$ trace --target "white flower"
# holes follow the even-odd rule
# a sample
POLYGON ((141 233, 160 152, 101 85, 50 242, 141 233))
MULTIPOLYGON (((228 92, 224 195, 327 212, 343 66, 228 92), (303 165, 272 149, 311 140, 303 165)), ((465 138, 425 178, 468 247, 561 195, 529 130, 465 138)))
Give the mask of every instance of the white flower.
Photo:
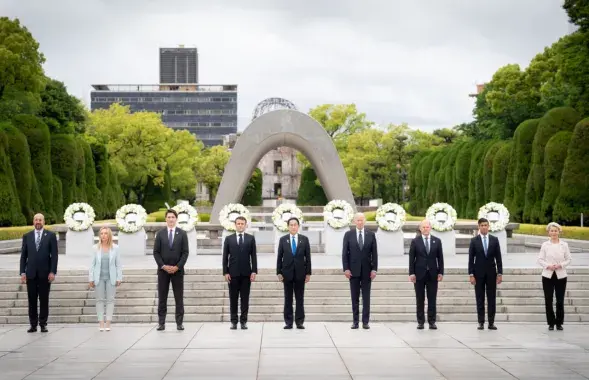
POLYGON ((126 233, 134 233, 142 229, 146 222, 147 218, 147 214, 145 209, 141 205, 135 204, 127 204, 118 209, 116 213, 116 219, 117 225, 120 231, 126 233))
POLYGON ((221 224, 225 230, 230 231, 235 231, 235 225, 234 221, 237 216, 242 216, 246 218, 248 225, 251 221, 250 211, 243 205, 238 203, 236 204, 231 203, 223 207, 219 214, 219 219, 221 224))
POLYGON ((378 225, 382 230, 389 231, 396 231, 401 230, 406 220, 406 213, 404 209, 399 205, 395 203, 386 203, 378 208, 376 214, 376 221, 378 225))
POLYGON ((186 203, 181 203, 183 204, 178 204, 171 209, 175 210, 178 214, 178 224, 177 222, 178 227, 187 232, 192 231, 198 222, 198 214, 196 209, 192 206, 186 203))
POLYGON ((426 219, 430 221, 431 226, 433 230, 440 232, 448 231, 452 231, 457 220, 457 214, 455 209, 450 205, 446 203, 435 203, 427 210, 426 215, 426 219), (440 217, 437 216, 441 213, 440 217))
POLYGON ((492 202, 490 202, 480 208, 478 214, 478 218, 484 218, 489 220, 489 228, 491 232, 495 232, 499 231, 504 230, 507 225, 509 221, 510 214, 508 210, 503 204, 492 202))
POLYGON ((288 227, 287 222, 290 217, 296 217, 301 224, 303 220, 303 214, 301 210, 293 204, 284 203, 280 205, 273 211, 272 218, 274 226, 281 232, 288 232, 288 227), (290 214, 288 218, 285 218, 285 214, 290 214))
POLYGON ((324 208, 324 219, 332 228, 337 229, 348 227, 352 221, 354 212, 352 207, 347 201, 343 200, 331 200, 324 208))
POLYGON ((89 204, 85 203, 73 203, 65 210, 63 218, 68 228, 73 231, 84 231, 90 228, 93 224, 95 220, 95 213, 93 208, 89 204))

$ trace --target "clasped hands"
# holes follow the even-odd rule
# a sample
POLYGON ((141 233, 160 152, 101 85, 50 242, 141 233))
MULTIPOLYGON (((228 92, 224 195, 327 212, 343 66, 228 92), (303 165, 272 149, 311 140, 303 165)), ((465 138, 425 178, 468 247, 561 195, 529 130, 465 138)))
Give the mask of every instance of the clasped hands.
POLYGON ((548 265, 545 269, 552 270, 562 269, 562 265, 558 264, 553 264, 555 265, 548 265))
POLYGON ((177 272, 179 270, 178 266, 165 265, 161 268, 169 274, 173 274, 177 272))

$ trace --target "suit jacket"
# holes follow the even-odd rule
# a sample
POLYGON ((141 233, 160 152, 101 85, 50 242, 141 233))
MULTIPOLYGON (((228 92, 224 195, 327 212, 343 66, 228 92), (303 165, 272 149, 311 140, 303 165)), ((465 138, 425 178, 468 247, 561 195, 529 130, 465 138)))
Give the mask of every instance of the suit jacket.
POLYGON ((567 277, 566 267, 570 264, 572 259, 569 247, 567 243, 560 239, 559 244, 552 244, 551 241, 545 241, 542 245, 539 253, 538 262, 542 267, 542 276, 550 279, 555 271, 558 279, 561 279, 567 277), (555 270, 546 269, 548 265, 554 265, 559 264, 563 267, 555 270))
POLYGON ((45 229, 44 228, 38 252, 35 243, 35 230, 23 235, 20 262, 20 274, 26 273, 27 278, 31 279, 37 276, 40 278, 47 278, 50 273, 57 274, 58 258, 57 236, 52 232, 45 229))
MULTIPOLYGON (((112 248, 110 249, 108 257, 109 263, 109 276, 111 285, 115 286, 117 281, 122 281, 122 268, 118 246, 119 245, 113 244, 112 248)), ((93 247, 93 257, 89 272, 89 281, 93 281, 97 286, 100 282, 101 269, 103 255, 99 245, 93 247)))
POLYGON ((158 266, 158 269, 161 269, 163 265, 178 266, 179 270, 178 273, 183 273, 183 269, 188 257, 189 249, 187 233, 178 227, 176 227, 172 248, 169 248, 169 244, 168 233, 169 229, 167 227, 157 232, 155 239, 153 251, 154 258, 158 266))
POLYGON ((409 252, 409 275, 415 275, 417 280, 421 280, 425 275, 428 270, 432 273, 444 275, 444 264, 442 243, 440 239, 430 234, 429 236, 430 250, 429 254, 427 253, 424 241, 422 236, 415 237, 411 242, 409 252))
POLYGON ((293 256, 290 238, 290 233, 280 238, 278 246, 277 261, 277 274, 281 274, 285 281, 304 281, 306 275, 311 275, 312 271, 311 263, 310 246, 308 238, 304 235, 298 234, 298 241, 296 244, 296 251, 293 256))
POLYGON ((378 254, 376 237, 374 233, 364 228, 363 245, 362 251, 360 248, 358 242, 356 229, 351 230, 346 232, 343 239, 343 248, 342 255, 343 271, 350 270, 353 277, 368 277, 371 271, 377 271, 378 267, 378 254))
POLYGON ((495 277, 498 274, 502 274, 502 260, 499 239, 493 235, 487 234, 488 238, 487 256, 485 256, 482 238, 480 235, 472 238, 469 247, 469 260, 468 267, 469 275, 473 275, 476 277, 481 277, 487 274, 495 277))
POLYGON ((234 234, 227 236, 224 241, 222 261, 223 263, 223 275, 228 274, 232 277, 241 276, 249 276, 253 273, 257 273, 257 250, 255 238, 252 234, 243 233, 243 241, 242 245, 238 245, 238 237, 236 232, 234 234))

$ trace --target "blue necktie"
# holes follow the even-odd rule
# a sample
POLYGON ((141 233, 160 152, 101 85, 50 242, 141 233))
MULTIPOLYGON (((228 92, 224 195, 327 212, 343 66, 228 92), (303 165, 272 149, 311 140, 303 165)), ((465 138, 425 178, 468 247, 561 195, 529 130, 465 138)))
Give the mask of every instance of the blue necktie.
POLYGON ((168 239, 169 237, 169 248, 172 249, 173 241, 173 235, 172 231, 174 230, 170 229, 168 239))
POLYGON ((483 243, 485 256, 487 256, 487 250, 488 252, 487 245, 487 239, 485 235, 483 238, 483 243))
POLYGON ((291 247, 293 255, 294 256, 296 252, 296 245, 295 238, 293 237, 291 237, 291 247))

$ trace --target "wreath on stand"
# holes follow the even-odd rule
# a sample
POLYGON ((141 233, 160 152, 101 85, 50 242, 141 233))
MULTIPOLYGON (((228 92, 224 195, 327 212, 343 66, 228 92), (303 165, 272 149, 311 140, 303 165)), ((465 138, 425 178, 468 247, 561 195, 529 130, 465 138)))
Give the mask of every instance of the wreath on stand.
POLYGON ((178 227, 187 232, 189 232, 193 230, 198 222, 198 215, 197 211, 194 207, 189 204, 185 203, 181 203, 171 208, 178 213, 178 227))
POLYGON ((242 216, 246 219, 248 224, 251 222, 251 218, 249 210, 241 204, 237 203, 230 203, 232 204, 225 205, 220 212, 219 217, 220 223, 226 231, 235 231, 235 225, 234 221, 238 216, 242 216))
POLYGON ((303 220, 303 213, 296 205, 287 203, 283 203, 276 208, 273 212, 272 216, 272 220, 274 225, 279 231, 284 232, 288 232, 288 228, 287 221, 292 217, 296 217, 301 224, 303 220))
POLYGON ((344 200, 331 200, 324 208, 324 219, 331 228, 338 229, 344 228, 349 226, 353 219, 354 213, 352 206, 348 202, 344 200))
POLYGON ((455 209, 450 205, 446 203, 436 203, 429 207, 426 213, 426 219, 430 221, 432 229, 436 231, 441 232, 452 231, 457 220, 457 214, 455 209))
POLYGON ((95 220, 95 211, 89 204, 85 203, 73 203, 65 210, 63 218, 67 226, 70 230, 78 232, 87 230, 92 226, 95 220))
POLYGON ((386 203, 378 208, 376 214, 376 220, 378 227, 385 231, 396 231, 401 230, 406 220, 406 213, 404 209, 399 205, 395 203, 386 203))
POLYGON ((147 214, 145 209, 141 205, 135 204, 127 204, 118 209, 116 213, 116 220, 118 228, 121 232, 128 233, 133 233, 137 232, 143 228, 146 222, 147 218, 147 214))
POLYGON ((478 218, 486 218, 489 222, 489 228, 491 232, 497 232, 505 229, 509 221, 510 214, 508 210, 503 204, 492 202, 490 202, 480 208, 478 214, 478 218))

